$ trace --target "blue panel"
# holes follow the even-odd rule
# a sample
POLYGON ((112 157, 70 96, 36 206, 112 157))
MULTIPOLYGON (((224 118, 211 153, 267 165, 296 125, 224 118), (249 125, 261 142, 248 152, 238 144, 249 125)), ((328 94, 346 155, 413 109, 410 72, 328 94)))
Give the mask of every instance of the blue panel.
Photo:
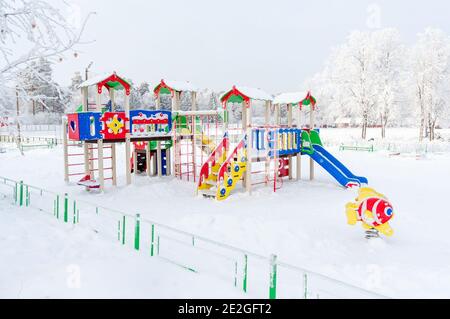
POLYGON ((101 112, 79 112, 78 115, 79 120, 80 140, 95 140, 102 139, 102 136, 100 132, 101 128, 101 120, 100 122, 101 112))

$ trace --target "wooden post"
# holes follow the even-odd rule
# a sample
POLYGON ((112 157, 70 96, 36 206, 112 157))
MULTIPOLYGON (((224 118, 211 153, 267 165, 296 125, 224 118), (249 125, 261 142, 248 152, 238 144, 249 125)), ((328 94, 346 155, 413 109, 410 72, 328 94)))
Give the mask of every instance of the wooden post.
POLYGON ((137 170, 138 162, 137 157, 138 153, 135 147, 134 146, 133 153, 133 173, 135 177, 137 174, 137 170))
POLYGON ((64 162, 64 178, 65 182, 69 182, 69 177, 68 148, 68 122, 66 117, 63 117, 62 123, 63 129, 63 142, 64 162))
MULTIPOLYGON (((249 103, 248 107, 245 111, 246 115, 246 122, 245 131, 247 135, 247 162, 245 183, 246 185, 246 190, 250 195, 251 193, 252 184, 251 177, 252 155, 251 151, 252 151, 252 134, 251 122, 252 124, 251 117, 252 117, 251 110, 251 101, 249 101, 249 103)), ((244 106, 245 108, 245 103, 244 106)))
POLYGON ((275 125, 280 125, 280 104, 276 104, 275 107, 275 125))
MULTIPOLYGON (((172 175, 171 162, 171 148, 166 148, 166 173, 168 176, 172 175)), ((194 164, 194 172, 195 170, 195 162, 194 164)))
POLYGON ((162 164, 161 147, 161 143, 158 139, 157 144, 157 163, 157 171, 158 177, 161 177, 162 175, 162 164))
MULTIPOLYGON (((246 132, 247 126, 247 110, 245 106, 245 102, 243 101, 241 104, 242 109, 241 113, 242 113, 241 125, 242 129, 242 133, 244 134, 248 133, 246 132)), ((243 176, 242 180, 244 189, 247 191, 247 183, 246 181, 248 177, 246 172, 243 176)), ((249 164, 248 166, 249 161, 248 150, 248 136, 247 139, 247 165, 246 169, 248 172, 249 164)))
MULTIPOLYGON (((101 104, 101 97, 100 93, 96 92, 96 110, 97 112, 101 112, 102 107, 101 104)), ((112 90, 110 90, 110 92, 114 91, 112 90)), ((109 93, 111 94, 113 93, 109 93)))
POLYGON ((90 151, 89 148, 89 144, 84 141, 83 144, 84 161, 84 165, 85 175, 90 175, 92 179, 92 176, 90 170, 89 155, 90 151))
MULTIPOLYGON (((111 111, 115 111, 116 107, 115 96, 115 91, 114 89, 110 89, 109 91, 111 103, 111 111)), ((101 107, 100 108, 101 110, 101 107)), ((128 114, 127 115, 128 117, 128 114)))
POLYGON ((147 142, 147 146, 145 147, 146 157, 146 168, 147 176, 150 176, 151 174, 151 166, 150 168, 151 160, 150 142, 150 141, 147 142))
MULTIPOLYGON (((126 168, 126 181, 127 185, 131 184, 131 167, 130 162, 131 142, 129 130, 130 130, 130 124, 128 120, 126 123, 126 129, 127 131, 125 139, 125 144, 126 168)), ((124 106, 125 114, 128 118, 130 118, 129 105, 129 95, 125 94, 124 106)))
POLYGON ((82 102, 82 111, 84 112, 88 111, 88 87, 83 87, 81 88, 82 102))
POLYGON ((191 107, 192 111, 193 111, 197 110, 196 97, 196 92, 192 91, 191 91, 191 95, 192 103, 191 101, 192 109, 191 107))
POLYGON ((116 160, 116 145, 117 144, 113 143, 111 145, 111 158, 112 176, 112 182, 113 186, 116 186, 117 184, 117 179, 116 160))
POLYGON ((100 190, 103 191, 104 187, 104 171, 103 152, 103 139, 99 139, 97 142, 98 152, 98 174, 100 186, 100 190))
POLYGON ((160 95, 159 92, 157 96, 155 96, 155 110, 159 110, 160 108, 160 95))
MULTIPOLYGON (((292 106, 292 105, 293 104, 287 104, 287 117, 288 123, 287 123, 289 128, 292 128, 293 126, 292 106)), ((288 156, 289 164, 289 180, 292 180, 293 176, 293 164, 292 155, 290 155, 288 156)), ((288 146, 291 147, 293 146, 293 141, 294 135, 291 135, 291 145, 288 146)))
MULTIPOLYGON (((310 130, 313 130, 314 128, 314 114, 313 107, 314 106, 310 105, 311 108, 310 113, 310 130)), ((310 180, 313 180, 314 178, 314 162, 312 158, 310 158, 310 180)))

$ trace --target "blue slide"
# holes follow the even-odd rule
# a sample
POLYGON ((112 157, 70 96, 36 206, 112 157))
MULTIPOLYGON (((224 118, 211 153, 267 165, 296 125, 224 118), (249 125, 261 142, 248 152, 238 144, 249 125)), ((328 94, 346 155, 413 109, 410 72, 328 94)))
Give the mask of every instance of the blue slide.
POLYGON ((342 186, 346 187, 361 186, 361 184, 368 184, 367 178, 363 177, 356 176, 346 167, 338 160, 331 154, 320 145, 316 144, 313 144, 314 153, 308 155, 334 177, 342 186))

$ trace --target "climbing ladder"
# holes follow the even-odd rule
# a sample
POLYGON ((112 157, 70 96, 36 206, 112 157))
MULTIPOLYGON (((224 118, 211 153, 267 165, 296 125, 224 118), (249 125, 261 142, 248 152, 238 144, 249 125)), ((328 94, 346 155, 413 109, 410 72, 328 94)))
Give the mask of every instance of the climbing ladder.
MULTIPOLYGON (((97 144, 90 143, 86 143, 85 146, 88 149, 87 166, 89 174, 83 173, 83 177, 76 183, 79 185, 84 186, 88 189, 93 189, 100 188, 100 182, 96 180, 95 176, 99 174, 100 167, 99 163, 98 146, 97 144)), ((110 180, 114 183, 114 174, 115 176, 114 167, 114 160, 113 156, 114 152, 113 149, 114 145, 111 144, 103 146, 103 181, 110 180), (104 172, 110 172, 110 176, 106 176, 104 172), (107 153, 105 155, 105 149, 107 153)), ((81 164, 85 166, 85 163, 81 164)))

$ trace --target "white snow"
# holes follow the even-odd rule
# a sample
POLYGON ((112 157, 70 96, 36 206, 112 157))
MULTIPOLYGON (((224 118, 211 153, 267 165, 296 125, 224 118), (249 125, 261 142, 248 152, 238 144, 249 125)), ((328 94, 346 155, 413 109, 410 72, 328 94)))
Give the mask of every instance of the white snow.
POLYGON ((276 96, 273 100, 273 104, 297 104, 303 100, 307 97, 308 92, 288 92, 286 93, 282 93, 276 96))
POLYGON ((198 87, 197 87, 188 81, 170 80, 162 80, 166 85, 176 91, 191 92, 196 92, 198 91, 198 87))
POLYGON ((110 241, 91 230, 61 223, 42 212, 11 207, 4 199, 0 199, 0 243, 1 259, 6 262, 0 263, 0 298, 225 298, 245 298, 246 296, 231 285, 208 275, 189 272, 156 257, 149 257, 110 241), (212 285, 218 289, 211 289, 212 285))
MULTIPOLYGON (((98 75, 91 78, 81 83, 78 87, 80 88, 87 87, 98 84, 99 83, 110 77, 110 76, 115 73, 105 73, 98 75)), ((117 76, 121 78, 121 77, 117 75, 117 76)))
MULTIPOLYGON (((393 237, 367 242, 362 227, 346 225, 344 205, 355 198, 355 191, 342 189, 326 172, 316 165, 316 180, 310 182, 307 175, 309 160, 307 156, 302 157, 303 174, 301 182, 285 181, 281 189, 274 194, 270 187, 255 187, 252 196, 241 192, 238 187, 224 203, 193 196, 195 184, 168 177, 135 176, 132 186, 125 187, 124 168, 124 147, 118 145, 118 188, 112 188, 109 184, 104 194, 89 194, 75 184, 65 185, 63 180, 62 149, 30 150, 22 158, 17 151, 9 150, 0 156, 0 176, 18 179, 62 193, 66 192, 94 203, 128 212, 139 213, 145 218, 267 256, 273 253, 281 260, 387 296, 407 298, 450 298, 450 239, 446 232, 450 217, 447 210, 448 182, 450 153, 428 153, 420 157, 403 155, 391 157, 388 151, 366 152, 338 151, 337 147, 326 147, 355 174, 368 177, 369 185, 390 198, 395 211, 391 225, 395 232, 393 237)), ((0 249, 1 257, 12 261, 6 267, 9 274, 6 278, 17 276, 12 270, 24 266, 10 250, 0 249)), ((323 142, 352 135, 353 130, 321 129, 323 142)), ((0 236, 8 238, 15 231, 9 228, 21 227, 22 219, 13 224, 2 218, 0 236)), ((39 258, 52 258, 50 252, 48 257, 31 255, 27 263, 39 274, 39 258)), ((137 262, 127 252, 119 262, 129 266, 137 262)), ((98 262, 111 263, 112 251, 98 256, 98 262)), ((25 222, 43 227, 35 214, 25 222)), ((67 241, 82 245, 89 243, 75 236, 67 241)), ((58 244, 41 240, 36 245, 50 246, 58 244)), ((174 277, 174 281, 185 284, 184 277, 174 277)), ((26 236, 26 232, 21 230, 14 239, 26 236)), ((172 278, 162 271, 160 279, 172 278)), ((223 292, 213 288, 218 296, 223 292)), ((19 214, 28 214, 24 209, 19 214)), ((261 271, 268 271, 262 265, 261 271)), ((403 129, 398 129, 399 137, 403 129)), ((164 296, 172 296, 170 291, 164 296)))

